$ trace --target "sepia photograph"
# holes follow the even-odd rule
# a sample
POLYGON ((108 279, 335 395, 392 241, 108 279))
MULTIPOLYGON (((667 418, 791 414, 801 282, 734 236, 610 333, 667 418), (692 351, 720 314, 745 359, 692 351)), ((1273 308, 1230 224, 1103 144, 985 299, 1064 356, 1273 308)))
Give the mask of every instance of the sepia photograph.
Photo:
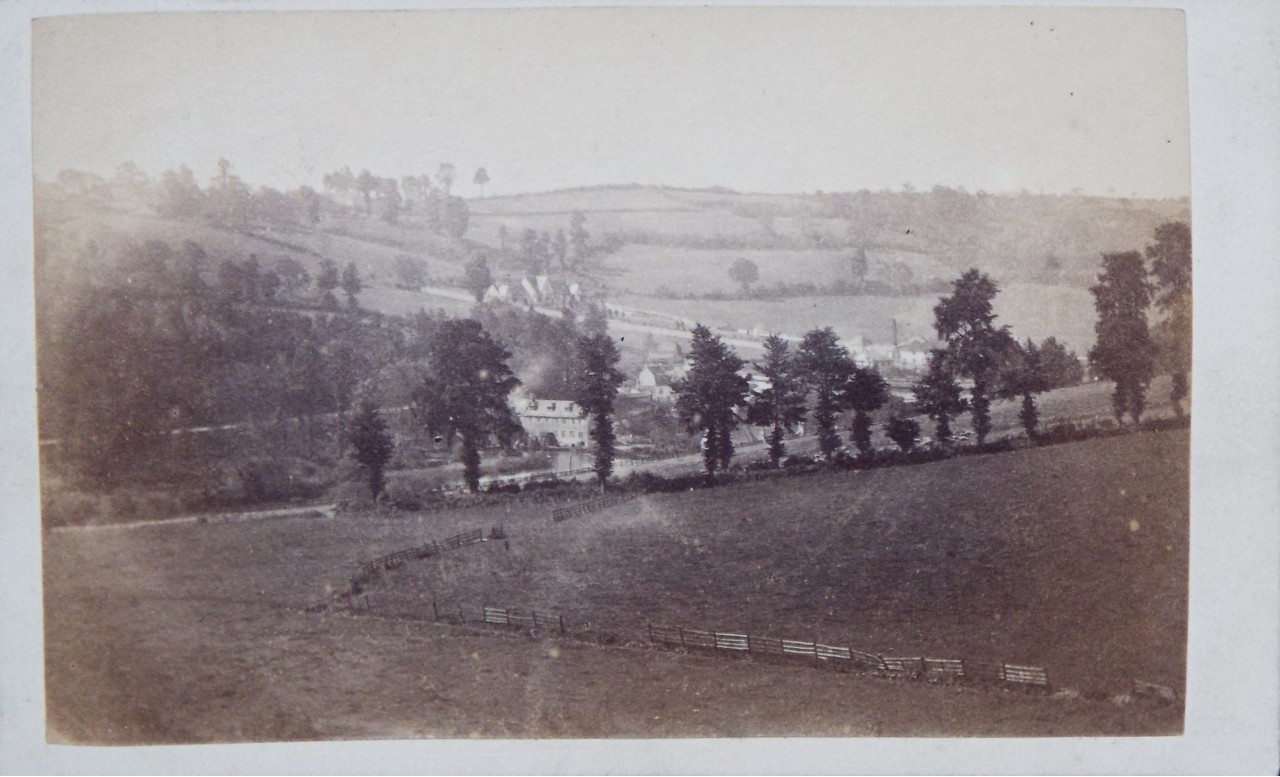
POLYGON ((1179 737, 1187 710, 1193 336, 1191 137, 1186 16, 1176 8, 616 7, 602 8, 72 14, 31 20, 31 135, 45 735, 49 744, 128 745, 383 739, 657 739, 769 737, 1179 737))

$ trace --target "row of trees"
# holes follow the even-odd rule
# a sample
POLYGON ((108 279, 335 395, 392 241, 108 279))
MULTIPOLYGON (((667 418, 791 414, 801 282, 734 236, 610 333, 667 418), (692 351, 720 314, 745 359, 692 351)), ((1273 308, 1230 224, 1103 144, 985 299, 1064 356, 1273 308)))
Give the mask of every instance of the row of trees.
MULTIPOLYGON (((553 233, 527 228, 521 234, 517 256, 521 266, 528 275, 533 276, 544 274, 552 270, 571 272, 582 269, 593 254, 589 241, 590 235, 586 228, 586 218, 583 213, 576 211, 571 214, 568 231, 562 228, 553 233)), ((511 236, 506 226, 501 224, 498 231, 499 250, 505 254, 510 248, 511 236)))
MULTIPOLYGON (((870 454, 872 447, 872 414, 890 402, 889 386, 875 368, 858 365, 830 327, 809 331, 795 351, 777 334, 767 338, 764 359, 755 365, 764 381, 753 391, 745 362, 701 323, 692 330, 689 373, 675 385, 678 417, 691 434, 701 434, 703 463, 709 478, 729 466, 734 455, 733 432, 743 422, 768 428, 769 457, 776 467, 785 454, 785 435, 811 416, 823 456, 831 460, 841 447, 838 418, 849 412, 851 442, 860 454, 870 454)), ((991 432, 990 402, 996 397, 1021 399, 1020 420, 1032 439, 1038 430, 1037 393, 1081 380, 1080 361, 1052 338, 1042 343, 1015 341, 1008 327, 997 325, 993 302, 1000 288, 991 278, 973 268, 961 275, 934 308, 935 330, 942 345, 932 351, 928 372, 913 386, 917 409, 932 418, 939 442, 951 439, 951 420, 967 410, 979 445, 991 432)), ((1190 237, 1184 224, 1162 225, 1147 253, 1153 262, 1150 282, 1138 252, 1105 255, 1098 283, 1093 289, 1098 309, 1098 343, 1089 355, 1096 368, 1116 382, 1115 403, 1117 418, 1127 411, 1137 422, 1157 351, 1147 329, 1146 310, 1155 295, 1171 345, 1166 360, 1174 369, 1174 406, 1185 394, 1190 324, 1190 237)), ((520 427, 506 399, 519 382, 508 365, 511 355, 476 319, 444 322, 431 342, 426 377, 414 395, 415 417, 443 443, 459 440, 466 483, 473 492, 479 489, 481 441, 489 437, 505 443, 520 427)), ((617 346, 602 330, 579 337, 565 379, 574 398, 590 416, 596 474, 602 486, 613 470, 615 440, 613 425, 614 401, 622 381, 617 346)), ((376 496, 382 488, 382 468, 391 453, 390 437, 375 410, 367 407, 354 417, 349 431, 356 458, 369 469, 371 492, 376 496)), ((894 413, 883 426, 888 437, 908 451, 920 437, 919 423, 894 413)))
MULTIPOLYGON (((434 181, 429 175, 407 176, 400 179, 379 177, 366 169, 355 175, 348 167, 323 175, 323 182, 325 190, 344 199, 358 194, 365 216, 372 217, 376 214, 383 220, 392 224, 399 223, 402 214, 406 212, 419 213, 434 232, 459 239, 466 234, 471 214, 465 200, 451 193, 455 174, 454 165, 442 162, 434 181)), ((482 187, 489 179, 486 171, 481 167, 476 173, 476 184, 482 187)))
POLYGON ((1115 382, 1112 400, 1114 415, 1119 423, 1127 413, 1137 423, 1145 408, 1147 388, 1158 367, 1164 367, 1172 376, 1171 401, 1176 414, 1183 415, 1182 401, 1188 396, 1191 361, 1191 332, 1192 326, 1191 281, 1192 262, 1190 229, 1184 222, 1172 222, 1156 228, 1155 242, 1146 247, 1145 254, 1152 264, 1147 268, 1142 252, 1134 251, 1104 254, 1102 271, 1092 287, 1098 318, 1095 328, 1097 339, 1089 354, 1090 361, 1100 374, 1115 382), (1153 333, 1148 321, 1148 312, 1153 304, 1162 318, 1153 333))

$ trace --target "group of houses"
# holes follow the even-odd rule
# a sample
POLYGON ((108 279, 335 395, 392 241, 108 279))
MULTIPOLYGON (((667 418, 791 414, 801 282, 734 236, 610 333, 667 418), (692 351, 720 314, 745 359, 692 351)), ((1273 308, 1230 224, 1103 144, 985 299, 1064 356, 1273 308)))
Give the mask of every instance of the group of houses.
MULTIPOLYGON (((513 397, 512 404, 527 439, 541 446, 559 448, 580 448, 589 446, 590 418, 576 402, 561 398, 539 398, 520 394, 513 397)), ((646 345, 640 369, 622 386, 621 397, 632 402, 644 401, 667 406, 673 405, 677 398, 675 387, 688 373, 691 365, 678 340, 651 340, 646 345)), ((908 400, 912 399, 909 375, 922 373, 927 369, 930 351, 937 344, 919 339, 900 344, 864 344, 859 337, 848 341, 851 353, 859 366, 874 366, 889 375, 891 393, 908 400), (896 372, 899 380, 891 375, 896 372)), ((742 370, 754 393, 768 388, 768 381, 748 364, 742 370)), ((531 284, 533 293, 537 293, 539 286, 531 284)), ((522 291, 530 295, 530 290, 522 287, 522 291)), ((540 294, 536 299, 545 300, 540 294)))
POLYGON ((550 307, 562 307, 579 301, 581 296, 580 283, 570 282, 558 276, 537 275, 523 277, 517 283, 505 282, 491 284, 482 297, 485 302, 500 302, 523 305, 550 307))

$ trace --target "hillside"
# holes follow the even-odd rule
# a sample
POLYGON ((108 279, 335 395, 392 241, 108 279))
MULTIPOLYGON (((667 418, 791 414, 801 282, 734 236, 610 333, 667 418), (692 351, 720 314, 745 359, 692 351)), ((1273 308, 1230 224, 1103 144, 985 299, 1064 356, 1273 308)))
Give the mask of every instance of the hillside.
POLYGON ((1058 685, 1101 696, 1124 691, 1135 678, 1181 688, 1186 630, 1187 440, 1185 432, 1150 433, 909 467, 815 475, 685 494, 651 495, 594 515, 551 526, 507 516, 512 548, 464 563, 421 564, 389 574, 370 594, 376 610, 385 615, 420 613, 424 602, 476 600, 563 612, 622 638, 643 632, 648 622, 830 641, 888 655, 952 656, 1046 666, 1058 685))
POLYGON ((321 258, 354 263, 365 281, 364 306, 399 315, 424 308, 463 314, 469 307, 457 298, 397 290, 396 263, 407 257, 426 261, 429 286, 457 288, 468 256, 485 255, 499 282, 515 283, 524 271, 520 240, 527 229, 550 234, 567 229, 572 213, 582 212, 594 257, 578 274, 592 294, 633 307, 745 330, 759 326, 796 335, 813 326, 832 325, 847 338, 860 334, 873 341, 888 342, 892 318, 906 327, 905 336, 929 336, 931 306, 950 281, 971 265, 988 272, 1004 287, 996 310, 1020 337, 1058 337, 1080 353, 1091 345, 1093 311, 1088 291, 1103 251, 1142 249, 1159 223, 1190 217, 1182 201, 1134 201, 1091 197, 969 194, 944 188, 925 193, 862 192, 851 194, 773 195, 633 186, 616 186, 468 200, 469 222, 462 240, 436 234, 417 212, 407 211, 393 224, 349 208, 331 205, 315 223, 252 220, 230 227, 199 218, 165 218, 137 203, 93 203, 43 196, 38 200, 37 249, 42 281, 57 285, 84 274, 87 245, 94 244, 99 259, 146 240, 199 244, 214 260, 257 254, 267 267, 289 257, 315 273, 321 258), (728 267, 739 258, 754 261, 760 272, 751 298, 728 276, 728 267), (864 293, 859 293, 850 259, 865 251, 864 293))
POLYGON ((1187 517, 1187 435, 1181 432, 1138 433, 1110 439, 862 473, 829 473, 684 494, 652 495, 594 515, 554 525, 545 506, 520 502, 409 514, 322 516, 46 532, 44 549, 45 635, 51 734, 86 742, 233 741, 374 735, 453 736, 1000 735, 1004 736, 1173 734, 1181 729, 1180 705, 1112 704, 1134 678, 1182 688, 1186 631, 1187 517), (1030 662, 1048 667, 1056 688, 1079 691, 1051 697, 895 682, 793 666, 664 653, 644 648, 647 621, 848 642, 875 651, 1030 662), (401 567, 370 586, 366 616, 306 615, 300 610, 344 585, 361 561, 463 530, 504 525, 510 542, 489 542, 401 567), (487 603, 563 613, 573 633, 614 634, 615 645, 431 623, 432 601, 474 607, 487 603))

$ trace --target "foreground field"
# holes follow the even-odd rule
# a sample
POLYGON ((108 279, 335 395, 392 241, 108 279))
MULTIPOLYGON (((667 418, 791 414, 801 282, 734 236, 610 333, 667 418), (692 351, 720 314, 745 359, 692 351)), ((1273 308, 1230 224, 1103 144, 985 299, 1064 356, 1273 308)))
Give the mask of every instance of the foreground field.
POLYGON ((831 473, 686 494, 652 496, 571 522, 552 524, 546 507, 519 503, 415 515, 324 517, 49 532, 45 544, 47 690, 51 739, 84 742, 156 742, 388 736, 688 736, 790 734, 847 735, 1031 735, 1171 733, 1181 729, 1180 707, 1110 703, 1135 678, 1182 688, 1185 647, 1187 523, 1187 434, 1168 431, 864 473, 831 473), (643 645, 648 620, 693 626, 746 628, 772 635, 839 639, 872 650, 1027 662, 1048 666, 1055 686, 1080 692, 1075 699, 900 683, 828 671, 658 652, 643 645), (488 542, 402 567, 370 585, 367 615, 305 614, 300 610, 343 584, 360 561, 458 530, 504 524, 511 542, 488 542), (616 645, 542 639, 427 622, 432 601, 536 607, 565 614, 572 632, 612 633, 616 645))

